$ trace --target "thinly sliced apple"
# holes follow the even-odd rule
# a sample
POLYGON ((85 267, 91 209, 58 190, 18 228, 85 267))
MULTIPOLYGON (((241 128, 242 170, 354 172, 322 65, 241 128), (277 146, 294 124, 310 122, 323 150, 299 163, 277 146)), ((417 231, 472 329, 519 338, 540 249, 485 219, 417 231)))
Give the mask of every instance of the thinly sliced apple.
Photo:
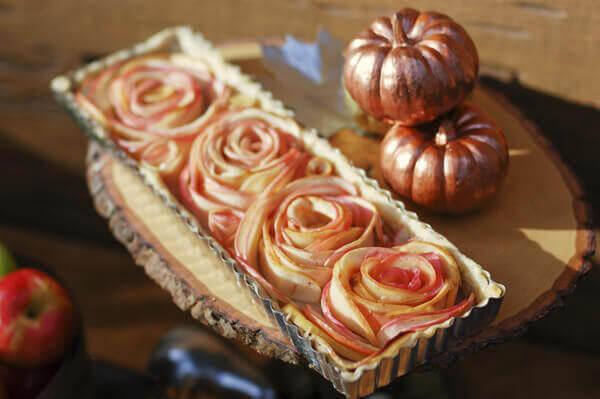
POLYGON ((402 334, 414 331, 444 322, 452 317, 460 314, 467 310, 472 304, 474 300, 474 295, 472 294, 466 299, 452 307, 436 312, 401 316, 394 319, 383 325, 377 335, 377 339, 380 345, 383 346, 398 336, 402 334))
POLYGON ((329 324, 317 310, 311 305, 305 305, 302 310, 305 316, 325 333, 338 344, 344 346, 348 350, 352 351, 353 355, 350 359, 355 360, 361 359, 378 351, 379 349, 369 344, 356 335, 355 334, 347 335, 329 324))

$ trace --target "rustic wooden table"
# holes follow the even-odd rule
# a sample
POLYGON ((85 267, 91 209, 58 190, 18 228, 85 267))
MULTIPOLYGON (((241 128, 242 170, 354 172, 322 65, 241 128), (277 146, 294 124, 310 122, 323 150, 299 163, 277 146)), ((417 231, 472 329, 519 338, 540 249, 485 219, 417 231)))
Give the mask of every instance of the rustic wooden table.
MULTIPOLYGON (((117 44, 98 44, 87 31, 88 40, 75 37, 78 30, 61 29, 57 24, 67 15, 56 10, 47 15, 55 24, 65 44, 48 40, 44 33, 52 32, 40 13, 12 7, 9 3, 0 5, 0 18, 5 28, 1 35, 7 45, 0 52, 0 173, 0 239, 22 259, 51 266, 69 286, 82 309, 90 353, 94 356, 138 369, 143 369, 154 344, 162 333, 176 325, 197 325, 189 316, 176 308, 167 294, 147 278, 109 232, 104 220, 95 213, 85 184, 84 163, 87 141, 52 98, 46 85, 52 76, 109 50, 122 47, 173 21, 157 18, 162 25, 124 34, 110 33, 117 44), (27 33, 38 22, 41 32, 20 41, 16 37, 27 33), (63 46, 69 51, 56 51, 63 46)), ((600 398, 600 384, 596 378, 600 373, 600 296, 600 270, 597 256, 594 267, 567 301, 565 306, 531 327, 525 335, 509 343, 494 347, 451 364, 445 375, 449 376, 449 397, 578 398, 600 398)), ((501 81, 483 77, 483 83, 502 93, 538 125, 579 177, 596 212, 600 215, 600 133, 600 111, 596 108, 577 104, 524 87, 516 80, 501 81)), ((230 37, 248 36, 248 31, 238 26, 230 37)), ((261 30, 262 35, 282 33, 280 28, 261 30)), ((78 29, 92 20, 78 18, 78 29)), ((213 39, 230 38, 226 35, 216 35, 213 39)), ((208 27, 217 32, 216 22, 208 27)))

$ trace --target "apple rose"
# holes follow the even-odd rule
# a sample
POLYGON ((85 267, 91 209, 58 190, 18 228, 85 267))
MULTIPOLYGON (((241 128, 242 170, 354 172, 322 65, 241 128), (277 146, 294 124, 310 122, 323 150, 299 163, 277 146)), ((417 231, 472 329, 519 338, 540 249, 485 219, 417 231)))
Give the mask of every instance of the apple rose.
POLYGON ((217 81, 203 62, 182 54, 154 55, 136 58, 111 66, 98 75, 83 81, 76 97, 80 104, 89 112, 92 117, 111 131, 117 144, 132 154, 137 155, 141 153, 156 150, 156 140, 168 151, 172 151, 173 145, 181 146, 181 143, 165 144, 165 140, 180 140, 198 133, 220 106, 226 102, 229 90, 221 83, 217 81), (153 150, 147 149, 155 145, 153 150))
POLYGON ((404 244, 390 248, 376 247, 367 247, 355 249, 346 253, 334 265, 331 281, 323 290, 319 309, 312 305, 304 305, 303 310, 304 316, 320 329, 319 334, 342 356, 352 360, 358 360, 376 353, 400 335, 441 323, 466 311, 473 304, 473 294, 456 304, 461 279, 456 263, 450 254, 435 245, 418 241, 410 241, 404 244))
POLYGON ((190 145, 190 140, 156 139, 139 151, 139 158, 140 162, 148 167, 152 170, 158 172, 168 186, 177 189, 177 184, 180 173, 186 161, 190 145))
MULTIPOLYGON (((190 152, 188 163, 182 173, 180 180, 180 193, 183 200, 221 243, 228 247, 233 241, 237 225, 246 210, 261 194, 269 195, 278 191, 292 180, 305 174, 310 164, 310 156, 301 150, 301 146, 297 138, 300 134, 300 127, 292 120, 254 108, 247 108, 223 113, 205 129, 203 133, 195 139, 190 152)), ((312 169, 327 169, 326 166, 313 165, 312 169)))
POLYGON ((275 288, 283 297, 302 302, 319 302, 322 289, 330 279, 333 265, 344 253, 355 248, 380 244, 383 240, 381 219, 374 205, 359 197, 357 187, 337 176, 313 176, 299 179, 289 184, 275 196, 262 197, 253 204, 241 222, 236 239, 236 255, 244 261, 247 266, 258 272, 271 288, 275 288))

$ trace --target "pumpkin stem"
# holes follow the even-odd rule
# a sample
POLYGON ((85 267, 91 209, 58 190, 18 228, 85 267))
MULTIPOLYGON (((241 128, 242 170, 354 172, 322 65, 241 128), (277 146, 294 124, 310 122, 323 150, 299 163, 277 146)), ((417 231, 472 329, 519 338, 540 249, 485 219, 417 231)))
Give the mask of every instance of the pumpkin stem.
POLYGON ((456 130, 451 120, 445 118, 441 123, 435 136, 434 140, 437 146, 445 146, 449 142, 456 138, 456 130))
POLYGON ((402 13, 395 13, 392 17, 391 24, 392 22, 393 36, 393 44, 396 46, 405 46, 411 43, 411 40, 407 36, 402 23, 402 13))

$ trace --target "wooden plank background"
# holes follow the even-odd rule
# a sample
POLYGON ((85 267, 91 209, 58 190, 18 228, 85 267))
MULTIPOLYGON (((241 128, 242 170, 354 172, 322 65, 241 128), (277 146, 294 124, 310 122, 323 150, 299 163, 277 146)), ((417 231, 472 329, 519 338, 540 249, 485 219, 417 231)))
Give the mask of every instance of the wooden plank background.
MULTIPOLYGON (((453 16, 469 30, 477 44, 483 63, 482 71, 501 79, 484 79, 484 83, 503 93, 539 126, 581 178, 596 209, 600 210, 600 134, 596 131, 600 125, 600 81, 595 75, 600 58, 600 0, 527 0, 523 1, 475 0, 370 1, 366 0, 239 0, 195 1, 119 0, 0 0, 0 238, 21 258, 53 267, 72 289, 83 311, 91 354, 142 370, 156 339, 169 327, 193 322, 173 305, 169 297, 148 279, 110 235, 104 221, 95 214, 84 180, 85 137, 52 98, 47 86, 51 78, 82 63, 134 43, 167 26, 188 23, 214 41, 278 36, 288 32, 304 39, 314 39, 317 27, 323 26, 345 41, 375 17, 403 6, 440 10, 453 16)), ((452 365, 470 397, 560 398, 565 397, 600 397, 597 375, 600 370, 600 353, 597 293, 600 289, 600 271, 596 266, 561 311, 534 326, 521 340, 488 350, 452 365)))
POLYGON ((523 1, 477 0, 423 0, 419 1, 361 0, 224 0, 214 1, 92 0, 5 0, 0 5, 0 127, 14 141, 76 173, 81 173, 81 148, 83 137, 73 134, 74 127, 53 101, 48 90, 49 80, 57 74, 75 67, 86 61, 130 45, 167 26, 188 23, 214 41, 244 38, 259 38, 289 33, 305 39, 313 39, 319 26, 325 27, 345 42, 378 15, 386 14, 400 6, 413 6, 422 9, 435 9, 448 13, 464 24, 475 40, 481 56, 483 73, 522 83, 539 91, 580 103, 600 106, 600 80, 595 76, 600 59, 600 2, 596 0, 533 0, 523 1), (53 142, 61 141, 61 151, 51 150, 53 142))
POLYGON ((594 77, 600 57, 600 2, 593 0, 419 0, 328 0, 232 0, 183 2, 150 0, 54 0, 51 7, 45 0, 4 0, 0 6, 1 37, 3 44, 0 52, 3 74, 13 69, 21 70, 20 78, 30 81, 29 93, 18 93, 10 89, 4 94, 23 95, 38 94, 52 74, 78 64, 83 60, 127 46, 166 26, 180 24, 189 24, 204 32, 209 39, 256 38, 287 32, 306 39, 314 38, 316 27, 323 26, 345 42, 377 16, 387 14, 401 6, 411 6, 422 10, 433 9, 447 13, 464 25, 473 37, 479 50, 485 72, 491 72, 507 78, 513 78, 540 90, 584 103, 600 105, 600 81, 594 77))

